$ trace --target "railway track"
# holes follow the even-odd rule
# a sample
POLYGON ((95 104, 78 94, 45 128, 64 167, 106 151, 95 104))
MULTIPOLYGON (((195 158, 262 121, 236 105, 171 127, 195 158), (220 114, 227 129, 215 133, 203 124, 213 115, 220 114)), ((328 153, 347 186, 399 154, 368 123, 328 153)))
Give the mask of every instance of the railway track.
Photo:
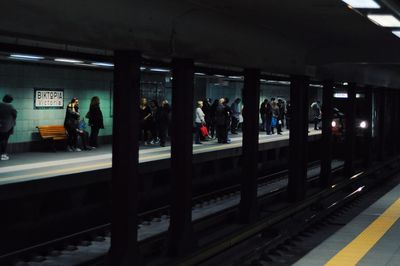
MULTIPOLYGON (((1 265, 35 266, 44 265, 48 266, 53 265, 93 265, 102 260, 108 251, 110 243, 110 225, 109 223, 92 228, 24 249, 19 250, 6 254, 0 256, 1 265)), ((211 221, 216 217, 226 216, 234 214, 240 199, 240 185, 235 185, 230 187, 204 194, 194 198, 192 215, 197 230, 202 230, 216 222, 211 221)), ((169 205, 168 205, 139 214, 138 237, 142 250, 151 249, 161 249, 163 240, 168 229, 169 221, 169 205)), ((287 183, 287 169, 265 176, 258 178, 258 193, 259 201, 279 194, 284 193, 287 183)), ((308 182, 313 182, 318 179, 319 169, 318 162, 314 162, 309 164, 308 177, 308 182)), ((336 160, 333 164, 333 170, 336 172, 342 169, 343 163, 336 160)))

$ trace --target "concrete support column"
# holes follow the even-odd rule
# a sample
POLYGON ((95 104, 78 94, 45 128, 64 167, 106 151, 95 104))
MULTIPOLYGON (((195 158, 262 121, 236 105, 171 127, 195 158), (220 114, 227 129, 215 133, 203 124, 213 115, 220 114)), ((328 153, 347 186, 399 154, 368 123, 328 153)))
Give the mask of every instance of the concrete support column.
POLYGON ((345 148, 345 163, 344 168, 345 176, 348 177, 352 176, 354 169, 354 165, 356 133, 355 115, 356 107, 355 109, 356 103, 356 91, 357 87, 355 83, 351 83, 348 87, 348 91, 347 106, 345 116, 345 126, 346 132, 345 139, 346 143, 345 148))
POLYGON ((133 51, 114 51, 114 88, 113 133, 113 145, 112 150, 113 154, 112 163, 112 207, 111 236, 111 246, 108 259, 108 265, 123 266, 140 265, 137 237, 138 182, 138 125, 138 111, 140 91, 140 75, 141 56, 139 52, 133 51))
POLYGON ((241 179, 241 197, 239 209, 240 215, 240 222, 245 223, 250 223, 256 221, 258 213, 257 206, 257 193, 258 161, 258 156, 259 114, 260 77, 260 71, 256 69, 246 69, 244 73, 244 80, 243 101, 244 107, 243 114, 244 118, 243 127, 243 147, 242 151, 243 165, 241 179))
POLYGON ((194 62, 190 59, 173 59, 172 66, 173 68, 172 73, 173 77, 172 84, 172 117, 171 152, 171 174, 172 180, 170 224, 169 229, 168 254, 172 256, 178 256, 186 253, 191 250, 196 246, 193 232, 192 221, 192 186, 193 168, 192 164, 193 126, 193 102, 194 80, 194 62))
POLYGON ((302 76, 293 76, 291 79, 290 95, 291 105, 291 119, 289 145, 289 169, 288 192, 288 199, 292 202, 298 201, 304 199, 306 195, 308 153, 308 112, 309 108, 308 104, 308 100, 309 78, 302 76))
POLYGON ((323 85, 323 91, 322 114, 322 128, 321 151, 321 167, 320 178, 322 187, 329 187, 332 181, 331 168, 333 147, 332 140, 332 126, 331 124, 333 120, 333 91, 334 81, 325 81, 323 85))

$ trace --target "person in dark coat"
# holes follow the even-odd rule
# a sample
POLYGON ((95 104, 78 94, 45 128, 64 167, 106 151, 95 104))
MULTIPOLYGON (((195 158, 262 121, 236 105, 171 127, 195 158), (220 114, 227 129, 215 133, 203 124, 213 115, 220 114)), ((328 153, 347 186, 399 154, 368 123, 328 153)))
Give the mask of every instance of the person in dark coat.
POLYGON ((77 103, 79 102, 77 98, 73 98, 67 106, 65 119, 64 122, 64 126, 67 131, 68 135, 68 143, 67 150, 70 151, 82 151, 77 146, 79 132, 78 132, 80 125, 80 115, 77 108, 75 107, 79 104, 77 103))
POLYGON ((285 109, 286 109, 285 103, 282 99, 278 99, 279 115, 279 116, 278 120, 280 125, 281 130, 281 132, 284 127, 285 113, 286 113, 285 109))
POLYGON ((226 100, 223 98, 221 98, 217 107, 215 116, 216 130, 218 141, 218 143, 229 143, 228 140, 228 133, 230 122, 230 109, 225 103, 226 100))
POLYGON ((140 102, 139 114, 140 128, 140 138, 143 142, 144 145, 149 145, 150 143, 150 136, 149 138, 151 126, 152 113, 146 98, 142 98, 140 102))
POLYGON ((288 131, 290 128, 291 111, 291 105, 289 99, 286 104, 286 127, 288 131))
POLYGON ((161 147, 165 147, 166 143, 166 139, 170 122, 170 106, 167 100, 164 100, 162 103, 158 113, 159 127, 159 131, 160 145, 161 147))
POLYGON ((149 124, 151 135, 151 140, 150 144, 157 144, 159 141, 159 121, 158 116, 160 107, 159 106, 157 100, 151 100, 150 102, 151 116, 149 119, 149 124))
POLYGON ((13 134, 13 130, 16 124, 17 113, 16 109, 12 105, 13 97, 9 95, 5 95, 2 102, 0 102, 0 153, 1 157, 0 158, 2 161, 9 160, 9 156, 7 154, 7 149, 9 137, 13 134))
MULTIPOLYGON (((212 122, 211 119, 211 99, 207 98, 203 100, 203 105, 202 110, 205 116, 205 125, 206 127, 208 132, 210 132, 212 122)), ((201 142, 202 141, 206 139, 203 135, 200 135, 201 142)))
POLYGON ((266 106, 268 101, 267 99, 263 99, 265 100, 261 103, 259 111, 261 120, 262 122, 260 129, 260 131, 266 131, 266 106))
POLYGON ((266 100, 265 111, 265 130, 267 135, 271 135, 271 131, 273 134, 273 130, 271 126, 273 113, 272 112, 272 106, 270 101, 266 100))
MULTIPOLYGON (((280 115, 280 110, 278 105, 279 104, 274 101, 271 106, 272 106, 272 116, 275 120, 276 118, 276 124, 277 134, 281 135, 282 133, 281 124, 280 120, 279 120, 281 116, 280 115)), ((274 134, 274 131, 272 126, 272 134, 274 134)))
POLYGON ((91 128, 90 137, 90 138, 89 142, 91 147, 97 148, 98 146, 98 140, 99 130, 104 128, 103 116, 102 112, 100 108, 100 101, 99 97, 95 96, 91 99, 90 107, 88 112, 86 116, 89 120, 88 123, 91 128))
POLYGON ((216 124, 215 120, 217 108, 219 103, 219 100, 217 99, 216 98, 211 106, 210 111, 210 116, 209 118, 210 122, 210 126, 209 133, 211 138, 214 139, 215 137, 216 128, 216 124))

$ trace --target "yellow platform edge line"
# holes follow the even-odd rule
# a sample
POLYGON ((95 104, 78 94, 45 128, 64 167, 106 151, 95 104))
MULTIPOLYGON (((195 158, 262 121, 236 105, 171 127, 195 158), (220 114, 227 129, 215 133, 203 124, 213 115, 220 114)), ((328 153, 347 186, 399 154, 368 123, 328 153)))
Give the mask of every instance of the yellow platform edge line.
POLYGON ((360 234, 356 238, 340 251, 325 264, 327 266, 333 266, 356 265, 375 245, 384 235, 396 222, 400 217, 400 199, 397 199, 388 209, 375 220, 360 234))

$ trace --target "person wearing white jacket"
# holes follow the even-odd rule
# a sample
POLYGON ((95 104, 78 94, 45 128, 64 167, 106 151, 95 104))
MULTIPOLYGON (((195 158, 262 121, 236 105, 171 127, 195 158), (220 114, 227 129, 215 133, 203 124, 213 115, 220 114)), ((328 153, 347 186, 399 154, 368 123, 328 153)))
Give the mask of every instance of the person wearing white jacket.
POLYGON ((203 101, 199 101, 198 100, 197 105, 195 112, 195 144, 202 144, 200 141, 200 136, 201 132, 200 128, 204 125, 206 124, 205 121, 205 115, 203 111, 202 110, 203 105, 203 101))

